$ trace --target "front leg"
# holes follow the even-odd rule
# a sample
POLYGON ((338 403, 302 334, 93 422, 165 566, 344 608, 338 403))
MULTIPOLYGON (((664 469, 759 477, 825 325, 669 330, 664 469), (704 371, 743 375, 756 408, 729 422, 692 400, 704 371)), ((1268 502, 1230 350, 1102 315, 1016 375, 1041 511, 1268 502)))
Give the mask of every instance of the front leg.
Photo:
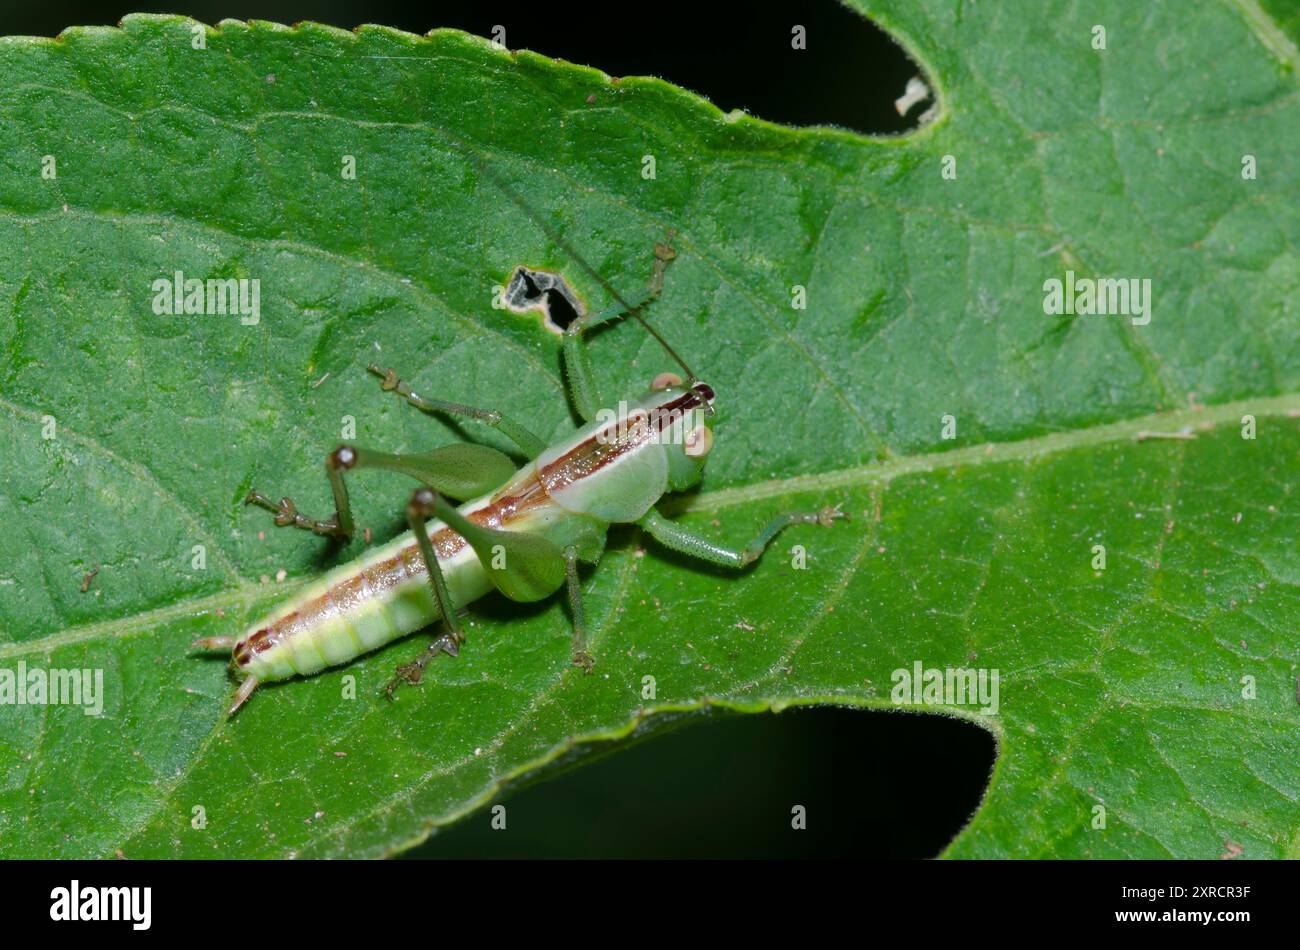
POLYGON ((598 394, 582 334, 586 331, 630 313, 638 312, 641 307, 657 298, 662 290, 666 269, 676 255, 670 243, 656 243, 654 269, 650 283, 641 293, 626 301, 621 301, 597 313, 581 317, 570 324, 563 337, 563 355, 568 393, 574 408, 584 422, 593 421, 604 404, 598 394))
POLYGON ((653 508, 638 522, 653 537, 665 546, 682 554, 725 567, 742 568, 758 559, 777 534, 790 525, 816 523, 828 528, 835 519, 847 517, 837 505, 824 507, 817 511, 788 512, 778 515, 745 546, 738 549, 730 548, 695 533, 665 518, 653 508))
POLYGON ((420 411, 430 414, 443 414, 477 419, 502 432, 530 459, 538 456, 547 448, 546 443, 525 427, 497 410, 484 409, 453 402, 420 396, 401 378, 393 368, 383 369, 371 363, 366 370, 381 379, 381 389, 395 394, 420 411))

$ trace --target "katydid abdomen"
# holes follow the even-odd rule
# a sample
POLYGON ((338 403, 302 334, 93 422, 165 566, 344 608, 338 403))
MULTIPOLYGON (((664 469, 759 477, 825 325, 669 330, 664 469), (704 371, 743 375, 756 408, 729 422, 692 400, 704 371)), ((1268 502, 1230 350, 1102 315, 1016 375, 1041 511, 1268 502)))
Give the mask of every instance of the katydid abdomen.
MULTIPOLYGON (((429 540, 427 552, 413 530, 348 564, 332 570, 252 626, 239 639, 211 638, 200 645, 232 648, 233 664, 245 678, 232 709, 237 709, 259 683, 313 674, 348 661, 442 619, 451 628, 453 652, 460 641, 453 614, 495 588, 519 602, 547 597, 572 576, 575 560, 594 562, 600 557, 609 523, 641 520, 665 492, 694 482, 713 440, 703 419, 714 393, 705 383, 684 389, 676 376, 657 377, 647 394, 601 416, 541 453, 498 488, 454 508, 440 508, 441 519, 425 522, 421 513, 412 520, 429 540), (445 588, 446 611, 440 601, 439 584, 445 588), (436 562, 436 572, 428 570, 426 557, 436 562)), ((381 456, 345 445, 330 456, 332 471, 345 471, 381 456)), ((394 467, 393 457, 384 457, 384 465, 394 467)))
MULTIPOLYGON (((414 534, 409 531, 349 564, 335 568, 250 628, 233 646, 233 659, 240 672, 266 682, 308 675, 349 661, 437 621, 441 614, 414 534)), ((606 522, 564 508, 554 501, 538 479, 536 463, 531 463, 500 490, 461 505, 457 510, 475 523, 498 530, 537 533, 557 542, 606 529, 606 522)), ((466 540, 440 519, 427 524, 428 535, 455 609, 460 610, 494 589, 489 570, 466 540)))

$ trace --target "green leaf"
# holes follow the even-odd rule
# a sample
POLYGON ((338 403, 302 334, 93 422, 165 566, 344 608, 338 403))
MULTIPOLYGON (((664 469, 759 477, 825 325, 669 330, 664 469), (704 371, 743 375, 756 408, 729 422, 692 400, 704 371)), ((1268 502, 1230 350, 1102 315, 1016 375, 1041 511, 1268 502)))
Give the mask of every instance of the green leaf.
MULTIPOLYGON (((915 55, 941 104, 933 121, 902 139, 870 140, 838 130, 781 128, 715 108, 657 79, 621 79, 461 35, 223 23, 196 49, 192 21, 148 15, 50 40, 0 40, 0 665, 103 670, 103 715, 64 706, 0 706, 0 853, 10 856, 388 855, 488 801, 514 777, 710 703, 749 712, 819 702, 889 709, 896 670, 975 667, 1000 671, 997 715, 968 704, 934 707, 994 730, 1000 749, 986 800, 949 855, 1277 857, 1300 852, 1300 712, 1296 698, 1300 565, 1295 473, 1300 452, 1300 103, 1295 2, 1090 2, 1043 13, 1036 2, 881 1, 862 5, 915 55), (425 645, 421 636, 312 679, 265 687, 232 722, 224 662, 187 653, 194 637, 230 635, 364 541, 338 554, 238 503, 249 488, 291 495, 309 515, 330 510, 322 463, 351 417, 361 445, 415 452, 471 435, 508 451, 496 432, 428 419, 378 389, 365 363, 392 364, 428 395, 503 410, 548 439, 572 430, 555 343, 536 318, 491 308, 492 291, 520 263, 562 271, 590 308, 608 303, 602 290, 476 172, 465 151, 481 156, 528 195, 615 286, 635 290, 649 277, 654 241, 673 228, 678 258, 649 317, 719 392, 717 440, 702 489, 672 509, 696 530, 741 545, 777 511, 843 502, 853 522, 792 528, 745 574, 700 569, 619 528, 602 565, 584 578, 596 673, 572 668, 565 611, 485 600, 471 613, 461 657, 432 664, 422 686, 385 702, 381 684, 425 645), (1044 281, 1075 275, 1152 280, 1152 320, 1044 314, 1044 281), (260 317, 155 315, 153 281, 176 273, 261 280, 260 317)), ((593 361, 606 398, 636 391, 671 363, 634 323, 597 333, 593 361)), ((353 483, 359 519, 381 541, 399 529, 409 481, 367 472, 353 483)))

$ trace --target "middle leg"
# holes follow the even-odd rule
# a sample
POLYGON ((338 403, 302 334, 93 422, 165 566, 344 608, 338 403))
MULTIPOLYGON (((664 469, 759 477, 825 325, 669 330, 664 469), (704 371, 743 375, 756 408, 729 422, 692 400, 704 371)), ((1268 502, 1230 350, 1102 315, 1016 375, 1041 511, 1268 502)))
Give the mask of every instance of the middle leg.
POLYGON ((424 397, 415 393, 393 368, 383 370, 371 363, 366 369, 381 380, 381 388, 385 391, 396 393, 399 397, 423 412, 431 414, 442 413, 452 415, 460 415, 479 420, 501 431, 530 459, 535 458, 547 448, 546 443, 526 428, 499 411, 483 409, 462 404, 424 397))
POLYGON ((638 522, 653 537, 665 546, 682 554, 725 567, 744 568, 759 558, 770 543, 783 529, 791 525, 814 523, 829 527, 837 519, 847 517, 838 505, 824 507, 817 511, 788 512, 777 515, 746 545, 738 549, 729 547, 697 534, 667 519, 653 508, 638 522))

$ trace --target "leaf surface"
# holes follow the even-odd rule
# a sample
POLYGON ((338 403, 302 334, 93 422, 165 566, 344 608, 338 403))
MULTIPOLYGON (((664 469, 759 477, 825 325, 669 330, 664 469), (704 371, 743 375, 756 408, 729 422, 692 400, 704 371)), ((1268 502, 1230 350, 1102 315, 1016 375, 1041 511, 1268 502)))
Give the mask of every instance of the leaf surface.
MULTIPOLYGON (((375 856, 406 848, 542 764, 709 704, 753 712, 818 701, 889 709, 897 670, 979 668, 1000 672, 997 715, 951 702, 930 709, 974 718, 1000 738, 987 800, 947 853, 954 856, 1150 857, 1281 856, 1300 852, 1300 713, 1295 696, 1300 571, 1294 474, 1300 453, 1300 142, 1294 2, 1086 3, 1044 15, 1036 3, 881 2, 858 4, 908 46, 939 95, 936 120, 899 140, 778 127, 715 108, 659 80, 621 79, 465 36, 223 22, 196 50, 192 20, 134 15, 119 29, 71 29, 58 40, 0 39, 0 665, 103 670, 103 715, 52 705, 0 706, 0 853, 10 856, 375 856), (314 678, 264 688, 232 723, 224 663, 188 654, 193 638, 232 634, 363 542, 337 553, 238 504, 251 485, 328 514, 323 459, 352 423, 360 444, 411 452, 470 436, 508 450, 496 432, 427 419, 379 390, 364 364, 394 365, 423 393, 505 411, 550 440, 571 430, 555 341, 534 318, 491 308, 493 290, 519 264, 562 271, 590 308, 606 305, 605 293, 474 170, 472 153, 517 185, 613 284, 630 292, 648 279, 654 242, 673 229, 679 257, 650 317, 719 392, 718 440, 702 488, 670 508, 695 529, 740 545, 777 511, 843 502, 853 522, 791 529, 745 574, 699 569, 624 528, 585 585, 597 672, 572 669, 563 607, 477 604, 460 659, 433 664, 422 687, 388 704, 379 687, 424 645, 415 638, 314 678), (1152 319, 1044 314, 1044 281, 1075 276, 1151 279, 1152 319), (260 280, 260 317, 155 314, 153 281, 175 275, 260 280)), ((630 322, 595 335, 596 375, 608 399, 636 392, 669 362, 630 322)), ((378 474, 354 481, 359 520, 381 541, 398 530, 409 483, 378 474)))

